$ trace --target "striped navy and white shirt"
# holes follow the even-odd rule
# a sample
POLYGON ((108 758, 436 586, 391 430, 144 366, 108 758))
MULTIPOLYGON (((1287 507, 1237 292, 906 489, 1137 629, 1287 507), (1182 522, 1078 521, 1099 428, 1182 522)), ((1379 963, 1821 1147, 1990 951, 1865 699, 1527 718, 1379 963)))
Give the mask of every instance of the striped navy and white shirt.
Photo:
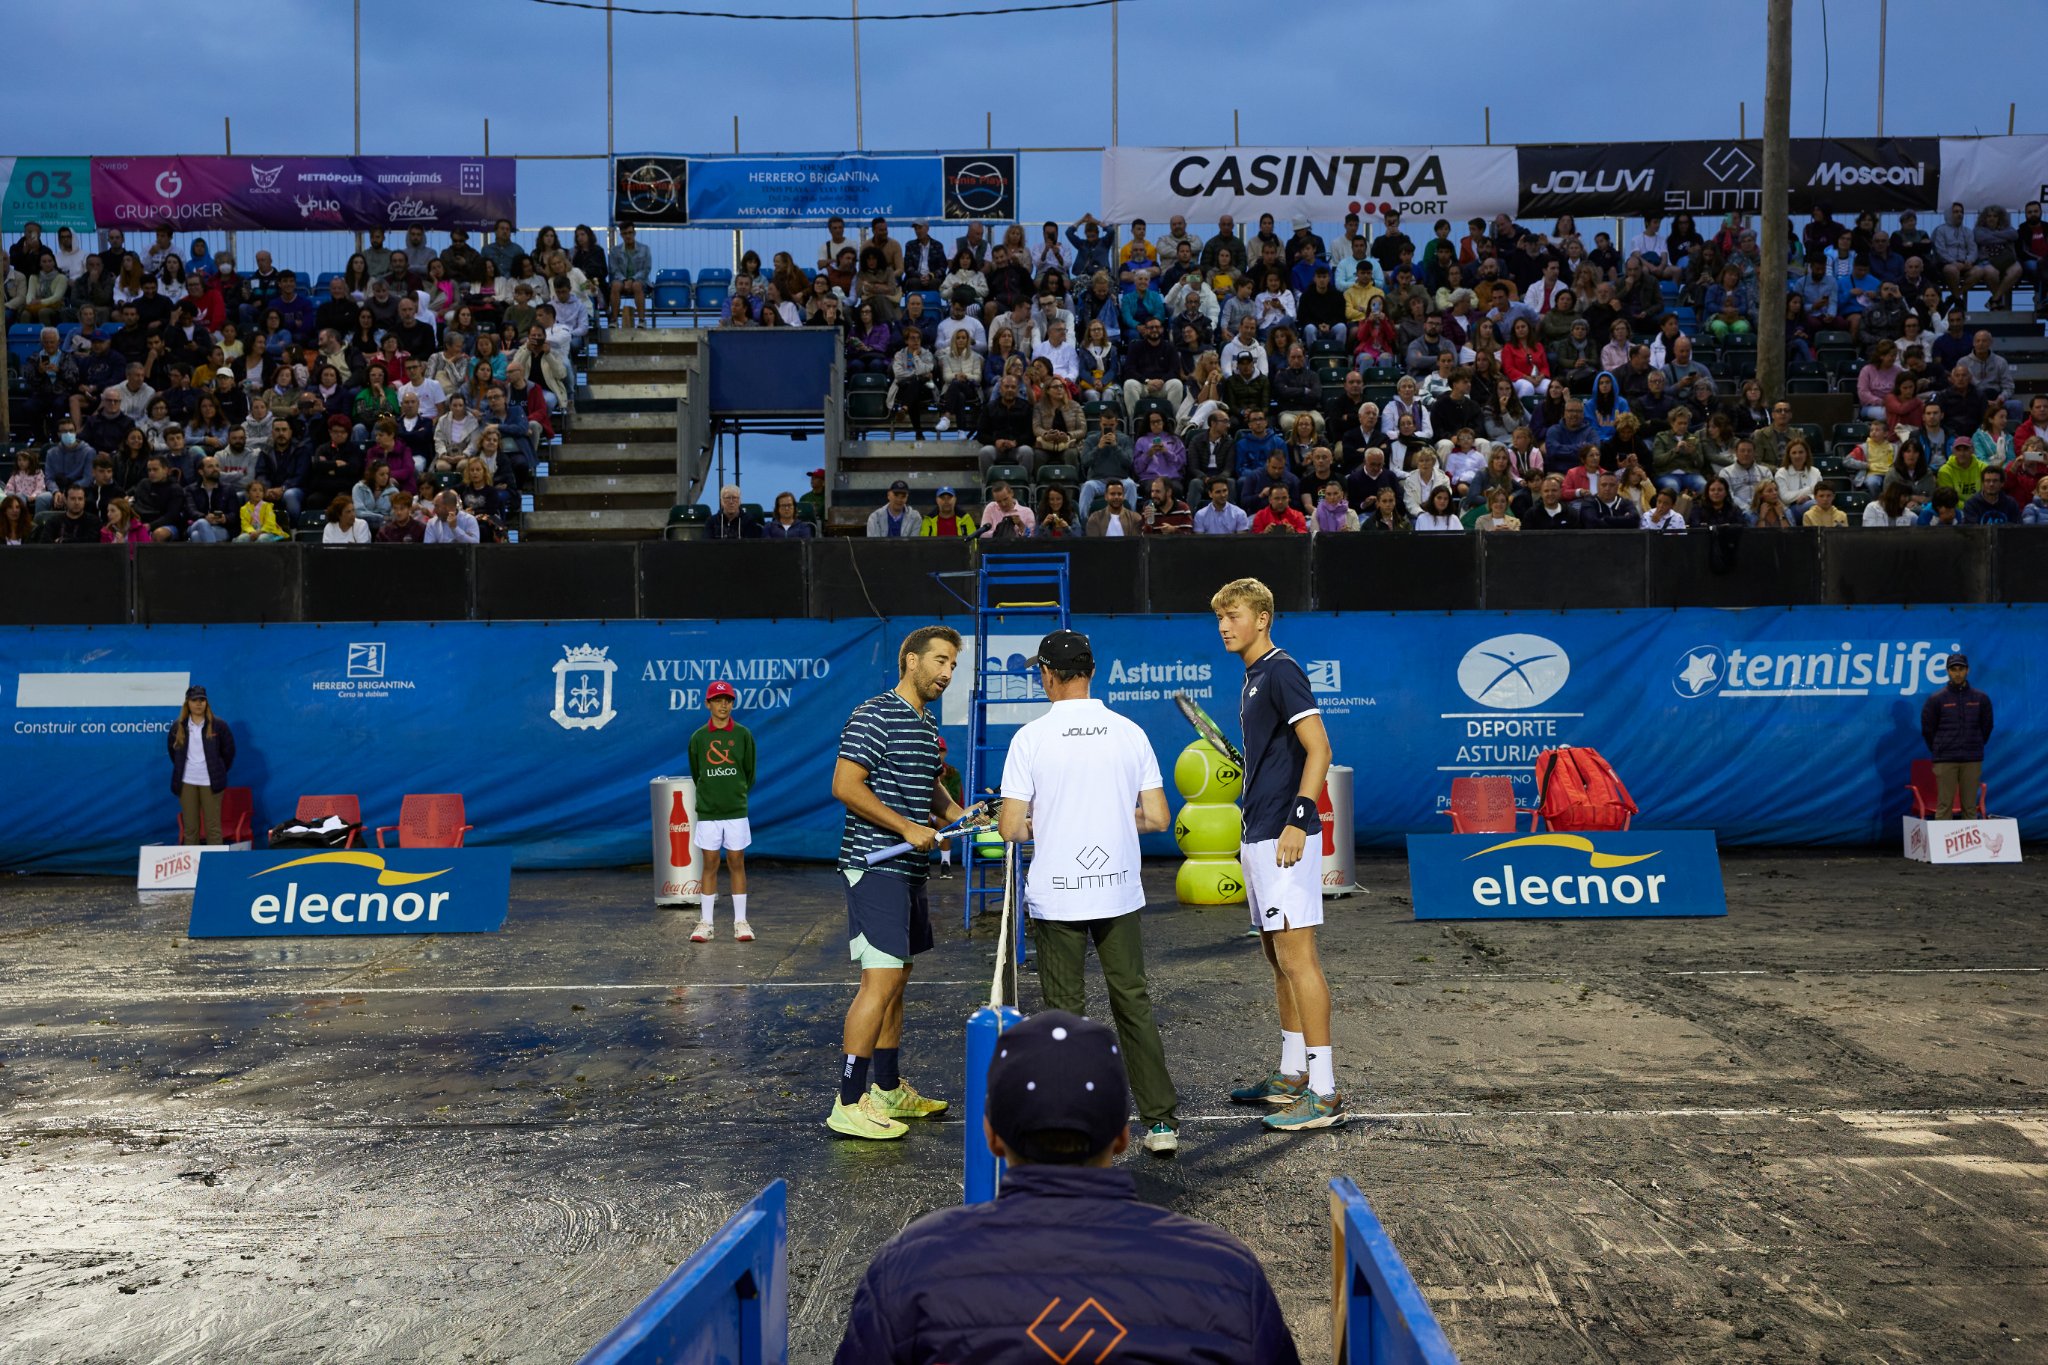
MULTIPOLYGON (((886 807, 913 822, 929 825, 933 820, 934 794, 941 767, 936 722, 928 711, 920 711, 892 690, 863 702, 851 715, 843 732, 837 756, 866 770, 868 787, 886 807)), ((926 879, 929 855, 914 850, 869 867, 865 854, 902 842, 898 835, 862 819, 849 809, 844 816, 838 868, 886 873, 916 881, 926 879)))

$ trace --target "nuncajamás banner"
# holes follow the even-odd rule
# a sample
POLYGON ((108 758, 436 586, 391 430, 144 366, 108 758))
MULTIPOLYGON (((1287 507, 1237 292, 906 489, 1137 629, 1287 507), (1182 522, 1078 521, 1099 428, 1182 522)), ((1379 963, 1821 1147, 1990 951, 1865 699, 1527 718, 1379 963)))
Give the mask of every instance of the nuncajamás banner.
POLYGON ((1192 223, 1208 224, 1229 213, 1239 225, 1255 225, 1260 212, 1273 212, 1281 222, 1299 215, 1330 224, 1355 211, 1368 218, 1397 209, 1405 218, 1484 215, 1517 209, 1516 165, 1513 147, 1109 147, 1102 159, 1101 218, 1115 224, 1141 217, 1158 223, 1181 213, 1192 223))
POLYGON ((614 159, 614 219, 620 222, 717 227, 774 226, 822 223, 836 216, 854 224, 878 217, 901 219, 1012 221, 1018 217, 1018 157, 1014 150, 904 154, 831 153, 791 156, 690 156, 653 153, 620 155, 614 159))
POLYGON ((100 225, 132 228, 168 225, 179 231, 254 229, 488 228, 499 218, 516 220, 516 159, 501 157, 199 157, 94 158, 91 171, 92 206, 100 225))
MULTIPOLYGON (((1530 146, 1517 147, 1519 212, 1537 217, 1564 214, 1635 217, 1689 212, 1698 215, 1758 212, 1761 200, 1761 143, 1734 140, 1530 146)), ((1878 140, 1793 139, 1790 158, 1789 207, 1795 214, 1823 204, 1833 211, 1928 211, 1942 203, 1943 146, 1931 137, 1878 140)))

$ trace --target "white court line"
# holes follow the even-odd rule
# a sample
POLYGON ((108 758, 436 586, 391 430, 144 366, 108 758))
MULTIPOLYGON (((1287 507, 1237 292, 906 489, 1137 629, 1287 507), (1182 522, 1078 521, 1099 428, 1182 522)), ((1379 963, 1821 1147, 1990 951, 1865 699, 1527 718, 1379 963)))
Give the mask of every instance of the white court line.
MULTIPOLYGON (((1792 1107, 1763 1107, 1759 1108, 1592 1109, 1413 1111, 1349 1111, 1351 1119, 1386 1121, 1446 1119, 1517 1119, 1576 1118, 1610 1120, 1659 1120, 1688 1118, 1827 1117, 1854 1119, 1875 1117, 1974 1118, 2031 1117, 2048 1113, 2044 1108, 1823 1109, 1792 1107)), ((1248 1106, 1232 1113, 1181 1116, 1180 1123, 1243 1123, 1258 1120, 1259 1110, 1248 1106)))
POLYGON ((2048 967, 2030 966, 2008 967, 1966 967, 1917 969, 1905 968, 1812 968, 1691 970, 1669 971, 1664 975, 1686 977, 1809 975, 1892 975, 1967 974, 2020 974, 2048 972, 2048 967))
MULTIPOLYGON (((347 995, 437 995, 515 993, 620 992, 655 993, 686 989, 854 989, 857 981, 818 981, 599 983, 503 985, 477 984, 379 987, 278 985, 273 987, 178 989, 171 987, 143 990, 115 990, 100 992, 74 987, 54 986, 51 995, 28 998, 0 994, 0 1007, 29 1004, 46 1005, 59 995, 96 1000, 193 999, 265 999, 289 996, 347 995)), ((913 984, 929 987, 964 987, 980 984, 972 981, 919 981, 913 976, 913 984)))

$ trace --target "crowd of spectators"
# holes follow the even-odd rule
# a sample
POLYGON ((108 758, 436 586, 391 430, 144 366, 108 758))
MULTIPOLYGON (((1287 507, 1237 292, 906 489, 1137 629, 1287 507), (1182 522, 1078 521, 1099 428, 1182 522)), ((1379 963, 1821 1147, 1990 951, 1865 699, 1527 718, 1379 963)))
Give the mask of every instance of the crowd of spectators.
MULTIPOLYGON (((1891 231, 1869 212, 1844 225, 1820 208, 1792 231, 1785 310, 1791 387, 1854 393, 1868 428, 1830 442, 1765 397, 1754 368, 1761 262, 1757 227, 1736 213, 1703 232, 1690 215, 1647 220, 1624 242, 1561 217, 1544 233, 1510 218, 1433 223, 1418 244, 1395 213, 1369 238, 1354 213, 1329 242, 1305 219, 1282 225, 1267 213, 1248 234, 1227 217, 1205 236, 1174 215, 1160 234, 1145 222, 969 226, 945 245, 919 220, 902 239, 883 218, 854 235, 836 219, 807 270, 788 252, 742 257, 723 325, 833 327, 842 332, 849 375, 879 375, 887 426, 971 441, 990 494, 985 508, 943 533, 982 536, 1273 533, 1880 524, 2048 520, 2048 492, 2033 497, 2048 460, 2048 415, 2026 411, 1992 333, 1968 327, 1965 295, 1980 287, 2002 308, 2048 257, 2048 226, 2031 204, 2018 224, 1994 205, 1968 225, 1958 204, 1930 234, 1908 212, 1891 231)), ((871 536, 924 535, 931 517, 912 507, 869 518, 871 536)))
POLYGON ((459 228, 438 251, 416 227, 395 243, 376 230, 342 270, 314 286, 258 250, 251 271, 198 237, 181 254, 167 226, 137 252, 117 228, 90 247, 67 227, 48 240, 31 224, 8 249, 5 300, 11 341, 24 323, 35 335, 9 363, 21 381, 25 424, 5 496, 20 499, 35 537, 50 541, 262 542, 317 528, 324 543, 504 540, 535 477, 539 453, 573 417, 576 355, 599 316, 643 303, 652 261, 629 227, 608 253, 589 226, 577 226, 568 246, 548 227, 524 245, 502 219, 480 248, 459 228))

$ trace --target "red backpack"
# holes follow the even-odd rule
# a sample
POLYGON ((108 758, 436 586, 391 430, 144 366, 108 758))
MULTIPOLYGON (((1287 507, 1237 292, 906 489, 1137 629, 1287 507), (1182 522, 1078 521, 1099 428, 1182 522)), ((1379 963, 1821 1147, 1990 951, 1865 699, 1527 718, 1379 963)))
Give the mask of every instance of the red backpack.
POLYGON ((1541 752, 1536 761, 1537 803, 1544 826, 1559 831, 1626 830, 1638 807, 1611 765, 1596 749, 1585 747, 1562 747, 1541 752))

